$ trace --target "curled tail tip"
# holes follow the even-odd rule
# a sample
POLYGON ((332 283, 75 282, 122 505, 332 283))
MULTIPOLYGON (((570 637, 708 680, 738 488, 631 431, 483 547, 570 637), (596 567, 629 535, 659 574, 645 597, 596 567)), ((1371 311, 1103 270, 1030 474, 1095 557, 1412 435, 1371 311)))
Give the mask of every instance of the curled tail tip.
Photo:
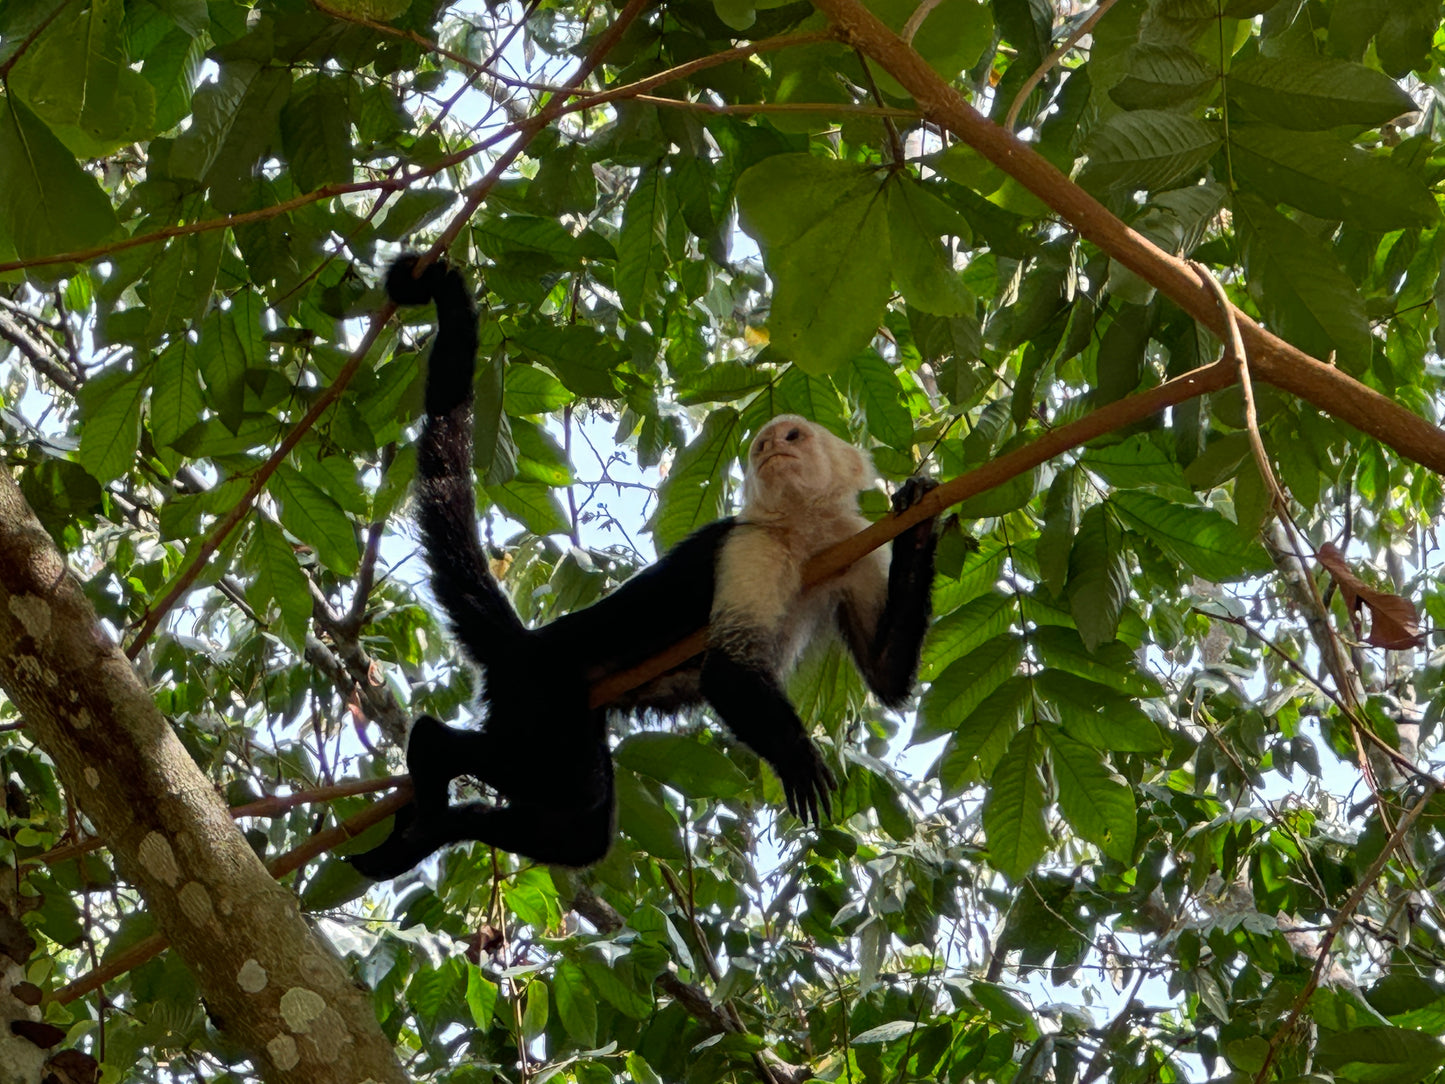
POLYGON ((441 260, 429 264, 418 276, 415 272, 418 255, 410 254, 397 259, 388 270, 385 280, 385 289, 391 300, 398 305, 419 305, 431 303, 437 298, 450 277, 459 275, 441 260))

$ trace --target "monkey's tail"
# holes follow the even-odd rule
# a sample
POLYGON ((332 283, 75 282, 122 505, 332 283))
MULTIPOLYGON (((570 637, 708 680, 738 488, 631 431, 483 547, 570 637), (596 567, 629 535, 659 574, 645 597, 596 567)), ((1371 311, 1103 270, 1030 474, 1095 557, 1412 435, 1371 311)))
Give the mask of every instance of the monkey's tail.
POLYGON ((456 636, 474 662, 487 667, 507 661, 529 635, 507 597, 491 574, 478 536, 472 473, 472 388, 478 342, 476 309, 461 273, 440 261, 415 274, 416 255, 401 258, 388 270, 385 286, 396 305, 436 303, 437 327, 429 356, 426 391, 427 416, 418 450, 417 491, 420 524, 435 595, 446 612, 456 636))
POLYGON ((386 276, 385 289, 396 305, 418 305, 434 302, 437 308, 437 332, 432 346, 426 390, 426 412, 433 417, 446 414, 457 407, 470 404, 478 344, 476 307, 461 273, 440 260, 426 267, 418 276, 415 272, 417 255, 407 255, 393 263, 386 276))

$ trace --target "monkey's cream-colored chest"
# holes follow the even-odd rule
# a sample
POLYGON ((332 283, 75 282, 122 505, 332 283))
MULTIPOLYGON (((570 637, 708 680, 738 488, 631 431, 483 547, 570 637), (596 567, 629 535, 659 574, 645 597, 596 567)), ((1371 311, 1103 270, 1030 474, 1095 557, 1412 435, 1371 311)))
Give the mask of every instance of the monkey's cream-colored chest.
POLYGON ((815 514, 793 515, 783 523, 740 523, 720 554, 713 620, 723 626, 748 630, 768 637, 777 646, 777 658, 783 670, 790 668, 806 645, 822 630, 833 627, 838 605, 846 598, 862 612, 871 614, 882 606, 887 587, 886 559, 877 551, 856 562, 848 570, 804 592, 801 573, 809 557, 865 528, 869 523, 858 514, 821 510, 815 514))

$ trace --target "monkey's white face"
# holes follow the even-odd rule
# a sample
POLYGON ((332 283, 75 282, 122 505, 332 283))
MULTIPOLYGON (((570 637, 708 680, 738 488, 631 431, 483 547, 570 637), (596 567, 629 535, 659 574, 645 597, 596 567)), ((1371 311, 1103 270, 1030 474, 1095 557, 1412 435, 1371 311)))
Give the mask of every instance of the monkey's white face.
POLYGON ((797 415, 780 415, 765 425, 750 446, 745 491, 745 511, 782 513, 801 504, 836 502, 854 509, 854 494, 871 481, 871 469, 865 455, 824 429, 797 415))

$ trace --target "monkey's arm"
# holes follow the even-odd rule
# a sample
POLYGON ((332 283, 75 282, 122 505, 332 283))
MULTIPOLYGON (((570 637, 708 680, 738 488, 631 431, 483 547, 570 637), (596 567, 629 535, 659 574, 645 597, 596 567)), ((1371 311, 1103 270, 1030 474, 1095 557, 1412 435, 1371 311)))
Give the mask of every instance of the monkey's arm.
MULTIPOLYGON (((908 529, 893 540, 885 602, 875 624, 870 621, 858 601, 847 597, 839 606, 839 621, 845 640, 863 677, 880 701, 890 707, 899 707, 911 693, 931 612, 931 587, 934 573, 935 519, 931 518, 908 529)), ((895 513, 909 508, 938 483, 914 476, 902 484, 892 499, 895 513)))
POLYGON ((733 734, 770 764, 782 782, 789 809, 801 819, 820 825, 820 808, 824 816, 831 815, 830 791, 835 785, 834 777, 821 758, 794 709, 765 662, 733 634, 727 641, 710 646, 702 667, 701 686, 703 694, 733 734))
POLYGON ((489 572, 478 534, 472 475, 472 387, 478 341, 475 304, 460 273, 439 263, 431 265, 417 278, 412 276, 416 257, 405 257, 391 266, 386 279, 387 292, 398 305, 436 302, 437 328, 429 356, 426 387, 426 418, 418 451, 417 497, 423 541, 432 574, 432 587, 464 649, 478 665, 494 665, 504 660, 528 636, 509 601, 489 572))

